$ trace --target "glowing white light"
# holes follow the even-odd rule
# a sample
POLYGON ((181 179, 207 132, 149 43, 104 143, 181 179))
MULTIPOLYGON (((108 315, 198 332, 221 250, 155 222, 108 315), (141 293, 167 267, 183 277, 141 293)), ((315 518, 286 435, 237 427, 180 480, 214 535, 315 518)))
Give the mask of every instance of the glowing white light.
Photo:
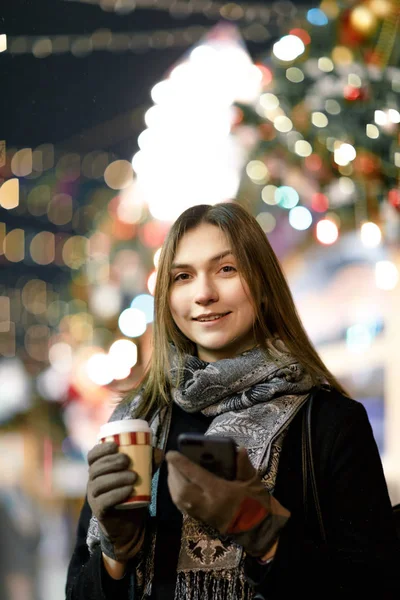
POLYGON ((251 179, 255 182, 260 183, 265 183, 269 178, 269 172, 266 166, 262 161, 256 160, 252 160, 247 164, 246 168, 246 172, 250 179, 251 179))
POLYGON ((145 117, 147 128, 139 137, 139 150, 132 159, 132 165, 136 175, 135 186, 135 197, 140 204, 148 207, 150 213, 155 219, 170 222, 176 219, 179 214, 189 207, 206 202, 213 204, 233 198, 237 193, 247 152, 238 136, 231 135, 233 105, 237 102, 253 102, 261 95, 262 73, 253 63, 249 55, 235 37, 227 35, 223 39, 211 37, 192 50, 182 63, 173 69, 166 80, 154 86, 151 97, 157 103, 147 111, 145 117))
POLYGON ((273 185, 266 185, 262 190, 261 195, 262 199, 266 204, 271 205, 275 205, 279 203, 279 197, 276 196, 276 193, 277 187, 273 185))
POLYGON ((146 318, 146 322, 149 323, 153 322, 154 318, 154 296, 147 294, 140 294, 134 298, 134 299, 131 303, 131 308, 135 308, 140 310, 144 313, 146 318))
POLYGON ((279 41, 274 44, 273 49, 273 54, 280 60, 285 62, 294 60, 304 52, 305 46, 302 40, 298 37, 294 35, 287 35, 282 37, 279 41))
POLYGON ((113 362, 117 362, 122 363, 126 365, 130 368, 134 366, 137 362, 138 355, 137 348, 136 344, 129 340, 123 339, 119 339, 114 342, 111 346, 109 350, 109 356, 112 357, 113 362))
MULTIPOLYGON (((138 223, 142 217, 143 211, 143 205, 140 203, 135 201, 133 193, 131 196, 129 193, 124 195, 123 192, 126 192, 128 190, 123 190, 120 201, 117 208, 117 215, 119 219, 125 223, 132 224, 138 223)), ((131 191, 129 187, 128 191, 131 191)))
POLYGON ((6 34, 1 34, 0 37, 0 52, 4 52, 7 48, 7 38, 6 34))
POLYGON ((49 350, 49 361, 53 368, 55 372, 62 374, 69 373, 72 367, 73 358, 72 353, 72 349, 70 345, 66 343, 62 342, 57 343, 52 345, 49 350))
POLYGON ((147 283, 147 287, 151 295, 154 295, 156 282, 157 274, 157 273, 158 272, 154 271, 149 275, 147 283))
POLYGON ((340 191, 345 195, 348 196, 354 193, 356 188, 355 189, 355 184, 353 180, 348 177, 340 177, 338 183, 340 191))
POLYGON ((386 291, 393 290, 396 286, 398 282, 399 278, 399 273, 397 268, 395 264, 388 260, 383 261, 378 261, 375 266, 375 276, 376 284, 378 288, 386 291))
POLYGON ((306 230, 311 226, 312 222, 312 215, 310 211, 305 207, 298 206, 290 210, 289 215, 289 222, 292 227, 297 230, 306 230))
POLYGON ((311 120, 314 125, 320 128, 323 128, 327 126, 329 122, 327 117, 324 113, 320 112, 316 112, 312 113, 311 120))
POLYGON ((139 135, 137 139, 138 147, 139 145, 140 150, 145 150, 147 146, 148 147, 151 146, 153 134, 151 129, 144 129, 139 135))
POLYGON ((286 116, 277 116, 273 121, 275 129, 283 133, 289 132, 293 127, 293 124, 291 120, 286 116))
POLYGON ((53 367, 50 367, 38 375, 37 380, 37 388, 39 393, 45 398, 51 401, 60 401, 67 396, 70 383, 70 379, 67 373, 61 373, 53 367))
POLYGON ((377 139, 379 136, 379 130, 377 126, 373 124, 367 124, 366 127, 366 136, 372 139, 377 139))
POLYGON ((351 161, 355 159, 356 155, 356 151, 352 144, 344 143, 334 150, 334 159, 337 164, 341 166, 347 166, 351 161))
POLYGON ((32 402, 31 385, 31 381, 21 360, 15 357, 4 359, 3 357, 0 361, 0 388, 1 392, 0 413, 0 420, 3 421, 17 413, 26 411, 30 407, 32 402))
POLYGON ((144 120, 148 128, 157 127, 162 125, 165 118, 165 114, 162 106, 158 105, 154 105, 147 110, 144 116, 144 120))
POLYGON ((381 241, 382 235, 379 226, 372 222, 367 222, 362 225, 360 234, 362 243, 366 247, 373 248, 378 247, 381 241))
POLYGON ((129 337, 138 337, 142 335, 146 330, 147 325, 146 321, 146 317, 142 310, 132 308, 128 308, 123 311, 120 316, 118 320, 118 325, 120 329, 123 334, 129 337))
POLYGON ((400 113, 398 110, 394 109, 389 109, 388 112, 388 116, 391 122, 394 123, 400 123, 400 113))
POLYGON ((371 344, 373 339, 372 333, 368 325, 359 323, 348 328, 346 332, 346 344, 349 350, 353 352, 362 352, 366 350, 371 344))
POLYGON ((279 100, 277 96, 271 93, 265 93, 261 95, 259 100, 260 104, 263 108, 267 110, 271 110, 276 109, 279 105, 279 100))
POLYGON ((152 89, 150 93, 151 97, 155 104, 161 104, 167 101, 171 101, 171 86, 169 80, 163 80, 156 84, 152 89))
POLYGON ((338 238, 339 233, 337 225, 332 221, 328 219, 322 219, 317 223, 316 230, 316 234, 318 241, 325 245, 329 245, 334 243, 338 238))
POLYGON ((120 310, 122 301, 120 288, 115 285, 109 284, 103 284, 97 286, 92 289, 89 299, 90 310, 97 316, 103 319, 108 319, 114 317, 120 310))
POLYGON ((310 143, 308 141, 304 140, 297 140, 295 143, 294 149, 295 153, 299 156, 306 157, 311 155, 312 153, 312 147, 310 143))
POLYGON ((348 84, 353 87, 357 88, 361 88, 362 86, 362 81, 359 75, 358 75, 354 73, 350 73, 348 76, 348 84))
POLYGON ((86 366, 86 371, 88 376, 91 381, 100 386, 106 385, 112 382, 114 377, 113 378, 112 366, 108 356, 102 353, 96 353, 91 356, 88 360, 86 366))
POLYGON ((193 49, 190 54, 190 61, 208 65, 211 61, 219 59, 218 58, 217 50, 209 45, 203 44, 205 45, 200 45, 193 49))
POLYGON ((156 269, 157 269, 161 253, 162 249, 161 246, 155 253, 153 259, 153 263, 156 269))
POLYGON ((144 161, 144 156, 143 152, 139 150, 133 157, 131 163, 134 170, 137 174, 139 172, 144 161))
POLYGON ((330 58, 326 57, 320 57, 318 60, 318 68, 322 71, 326 72, 330 72, 333 71, 334 67, 334 63, 333 62, 330 58))
POLYGON ((386 125, 388 122, 388 116, 384 111, 380 110, 375 110, 374 113, 374 119, 376 124, 381 125, 386 125))

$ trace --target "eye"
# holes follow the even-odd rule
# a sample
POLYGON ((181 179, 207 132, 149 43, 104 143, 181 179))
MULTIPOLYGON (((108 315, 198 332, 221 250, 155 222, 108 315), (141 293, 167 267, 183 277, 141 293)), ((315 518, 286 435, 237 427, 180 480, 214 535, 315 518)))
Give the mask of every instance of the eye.
POLYGON ((222 271, 225 273, 236 272, 236 268, 230 265, 226 265, 222 267, 221 270, 222 271))
POLYGON ((189 278, 189 274, 187 273, 178 273, 177 275, 173 276, 173 281, 185 281, 189 278))

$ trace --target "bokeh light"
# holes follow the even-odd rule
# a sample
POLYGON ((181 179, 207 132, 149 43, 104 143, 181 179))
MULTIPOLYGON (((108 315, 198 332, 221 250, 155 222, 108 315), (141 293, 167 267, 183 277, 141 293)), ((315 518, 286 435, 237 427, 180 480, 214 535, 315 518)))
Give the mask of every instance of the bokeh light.
POLYGON ((19 180, 16 178, 10 178, 1 185, 0 190, 0 206, 7 210, 15 209, 19 204, 19 180))
POLYGON ((147 287, 151 295, 154 295, 155 289, 156 284, 157 272, 155 269, 149 276, 147 282, 147 287))
POLYGON ((369 248, 373 248, 377 247, 381 243, 382 235, 381 231, 378 225, 372 222, 365 222, 361 227, 360 236, 361 234, 361 240, 364 246, 369 248))
POLYGON ((147 325, 146 318, 145 314, 141 310, 134 308, 126 308, 121 314, 118 320, 118 325, 122 333, 128 337, 140 337, 146 330, 147 325))
POLYGON ((286 209, 290 209, 294 207, 298 204, 299 200, 299 195, 297 191, 293 187, 289 186, 281 186, 276 189, 275 196, 280 206, 286 209))
POLYGON ((311 226, 312 222, 312 215, 310 211, 306 207, 298 206, 299 207, 292 208, 289 213, 289 222, 291 226, 295 229, 303 231, 307 229, 311 226))
POLYGON ((54 234, 50 232, 43 231, 34 236, 30 244, 30 253, 32 258, 35 263, 42 265, 47 265, 53 262, 55 257, 55 238, 54 234))
POLYGON ((134 174, 133 170, 132 165, 129 161, 125 160, 116 160, 107 166, 104 172, 104 179, 107 185, 112 189, 117 190, 121 190, 130 186, 133 182, 134 174))
POLYGON ((114 377, 113 373, 112 364, 108 356, 104 353, 96 353, 91 356, 88 360, 86 366, 87 374, 91 381, 100 386, 108 385, 113 381, 114 377))
POLYGON ((252 160, 247 164, 246 168, 246 172, 248 176, 253 182, 261 184, 267 182, 269 178, 269 173, 268 169, 265 164, 261 161, 257 160, 252 160))
POLYGON ((262 212, 258 214, 256 218, 261 227, 266 234, 270 233, 275 229, 276 223, 276 218, 271 213, 267 212, 262 212))
POLYGON ((269 205, 275 205, 279 203, 279 199, 276 195, 277 186, 273 185, 268 185, 263 188, 261 194, 262 201, 269 205))
POLYGON ((325 245, 330 245, 334 243, 338 239, 339 233, 337 225, 332 220, 328 219, 322 219, 317 223, 316 230, 316 234, 318 241, 325 245))
POLYGON ((375 278, 377 287, 382 290, 388 291, 393 290, 396 286, 399 280, 399 274, 398 270, 396 266, 392 261, 387 260, 383 260, 377 262, 375 266, 375 278))
POLYGON ((154 296, 147 294, 140 294, 133 299, 131 303, 131 308, 135 308, 141 310, 145 315, 146 323, 151 323, 154 319, 154 296))
POLYGON ((273 45, 273 54, 280 60, 284 62, 289 62, 295 60, 299 56, 305 51, 305 47, 304 43, 300 38, 295 35, 286 35, 273 45))
POLYGON ((111 319, 117 315, 121 308, 122 301, 121 292, 118 286, 110 283, 103 283, 92 288, 89 298, 89 306, 94 315, 104 320, 111 319))
POLYGON ((318 26, 324 26, 328 24, 328 20, 327 16, 321 9, 317 8, 313 8, 309 10, 308 11, 306 17, 309 22, 313 25, 318 26))

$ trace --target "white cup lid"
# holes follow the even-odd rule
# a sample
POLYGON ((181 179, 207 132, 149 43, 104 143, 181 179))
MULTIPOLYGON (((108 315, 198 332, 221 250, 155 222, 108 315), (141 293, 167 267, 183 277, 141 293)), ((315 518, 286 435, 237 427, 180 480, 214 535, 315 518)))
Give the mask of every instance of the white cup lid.
POLYGON ((98 439, 101 439, 110 436, 122 433, 129 432, 152 432, 146 420, 138 419, 125 419, 123 420, 113 421, 103 424, 100 428, 98 439))

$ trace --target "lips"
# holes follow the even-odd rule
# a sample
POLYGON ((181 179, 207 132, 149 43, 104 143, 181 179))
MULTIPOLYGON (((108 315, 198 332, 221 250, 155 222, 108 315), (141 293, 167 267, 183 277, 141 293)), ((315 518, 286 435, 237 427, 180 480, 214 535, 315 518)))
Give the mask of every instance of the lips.
POLYGON ((229 310, 228 312, 222 313, 213 313, 200 315, 197 317, 192 319, 194 320, 202 323, 216 321, 225 316, 229 314, 230 314, 229 310))

